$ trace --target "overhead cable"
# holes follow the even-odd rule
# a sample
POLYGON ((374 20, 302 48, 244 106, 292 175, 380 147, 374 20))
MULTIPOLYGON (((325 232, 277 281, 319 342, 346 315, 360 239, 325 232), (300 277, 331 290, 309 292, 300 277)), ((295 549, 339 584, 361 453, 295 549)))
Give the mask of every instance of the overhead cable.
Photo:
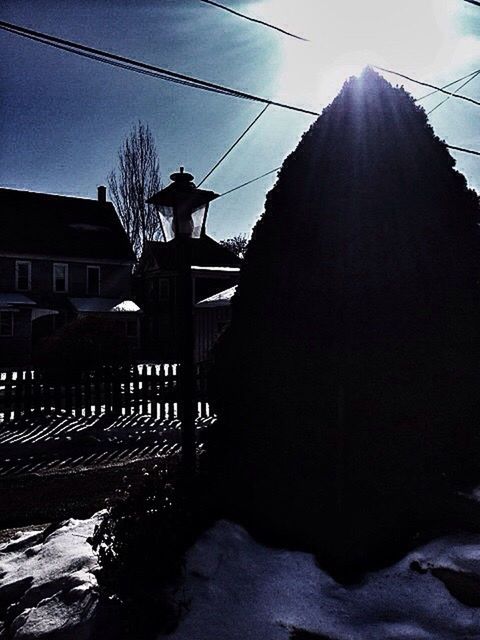
POLYGON ((2 21, 0 21, 0 28, 20 36, 30 39, 85 57, 131 70, 149 75, 154 75, 160 79, 187 85, 191 87, 240 98, 265 104, 270 104, 290 110, 316 116, 318 112, 275 101, 200 79, 136 60, 70 41, 2 21))
MULTIPOLYGON (((444 89, 454 85, 463 80, 470 77, 475 75, 479 70, 475 70, 461 77, 442 86, 441 88, 444 89)), ((415 99, 415 103, 421 101, 438 93, 438 89, 435 90, 430 92, 420 97, 415 99)))
POLYGON ((281 167, 277 167, 277 168, 271 170, 259 176, 233 188, 221 194, 217 197, 222 197, 255 182, 260 179, 269 175, 281 169, 281 167))
POLYGON ((381 71, 395 75, 402 78, 420 85, 428 87, 452 97, 458 98, 472 103, 480 107, 480 102, 470 97, 455 93, 449 92, 442 88, 435 85, 418 80, 398 72, 381 67, 372 65, 373 68, 381 71))
POLYGON ((308 39, 285 30, 279 27, 267 22, 260 20, 239 12, 229 7, 213 1, 214 0, 199 0, 205 3, 216 7, 226 11, 232 14, 247 20, 261 25, 277 31, 283 34, 299 40, 309 42, 308 39))
MULTIPOLYGON (((450 100, 452 96, 448 96, 426 113, 429 115, 435 111, 439 108, 444 104, 450 100)), ((461 85, 458 89, 458 91, 460 90, 468 84, 473 80, 480 74, 480 70, 479 70, 461 85)))
MULTIPOLYGON (((219 197, 225 196, 233 192, 257 181, 281 169, 281 166, 271 170, 258 176, 227 191, 221 194, 219 197)), ((480 156, 480 152, 478 151, 468 149, 461 147, 445 144, 450 149, 475 155, 480 156)))
MULTIPOLYGON (((272 105, 294 111, 316 116, 320 115, 318 112, 301 108, 296 106, 278 102, 243 92, 220 85, 175 72, 170 70, 131 59, 77 43, 5 22, 0 20, 0 29, 19 35, 26 38, 85 57, 125 69, 156 77, 163 80, 183 84, 187 86, 262 103, 268 105, 272 105)), ((379 70, 396 75, 413 82, 436 90, 456 98, 465 100, 480 107, 480 102, 468 97, 447 91, 437 86, 414 79, 394 71, 378 67, 373 67, 379 70)), ((480 156, 479 152, 452 146, 450 148, 480 156)))
POLYGON ((197 186, 200 187, 211 175, 218 167, 249 131, 266 111, 270 105, 268 103, 262 110, 254 119, 243 132, 236 140, 221 157, 208 173, 204 177, 197 186))

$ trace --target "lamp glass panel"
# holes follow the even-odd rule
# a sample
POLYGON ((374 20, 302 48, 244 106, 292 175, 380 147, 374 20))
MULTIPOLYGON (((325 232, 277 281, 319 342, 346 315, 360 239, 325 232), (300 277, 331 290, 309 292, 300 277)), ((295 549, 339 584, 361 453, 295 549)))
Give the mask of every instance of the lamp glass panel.
POLYGON ((202 205, 193 212, 189 203, 183 203, 177 207, 177 221, 179 234, 194 238, 200 238, 202 227, 206 206, 207 205, 202 205))
POLYGON ((193 228, 192 237, 195 238, 200 238, 202 230, 204 217, 206 212, 206 205, 202 205, 202 206, 193 212, 192 212, 191 216, 193 224, 193 228))
POLYGON ((164 240, 167 242, 171 240, 175 237, 175 227, 174 222, 173 207, 169 206, 164 206, 162 205, 158 207, 158 211, 163 233, 164 235, 164 240))

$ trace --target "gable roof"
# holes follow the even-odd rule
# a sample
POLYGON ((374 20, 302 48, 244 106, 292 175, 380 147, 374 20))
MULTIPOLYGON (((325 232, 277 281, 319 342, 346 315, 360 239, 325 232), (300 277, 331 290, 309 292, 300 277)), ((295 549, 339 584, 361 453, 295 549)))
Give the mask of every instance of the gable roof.
MULTIPOLYGON (((206 235, 196 239, 191 239, 191 264, 201 267, 240 267, 242 261, 229 249, 223 246, 212 238, 206 235)), ((176 253, 177 241, 174 239, 168 242, 154 241, 146 241, 144 250, 141 261, 143 263, 144 259, 148 260, 148 254, 152 255, 159 269, 176 270, 176 253)))
POLYGON ((135 258, 129 240, 111 203, 82 198, 0 188, 0 252, 21 255, 57 256, 92 259, 110 259, 134 262, 135 258))

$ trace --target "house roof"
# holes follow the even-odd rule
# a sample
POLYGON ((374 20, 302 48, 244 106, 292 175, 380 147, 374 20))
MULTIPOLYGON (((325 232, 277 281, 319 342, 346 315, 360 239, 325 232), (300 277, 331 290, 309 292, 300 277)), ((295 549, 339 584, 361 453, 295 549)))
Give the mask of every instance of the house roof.
MULTIPOLYGON (((197 239, 191 239, 191 263, 197 267, 239 267, 241 264, 241 259, 237 257, 234 253, 207 235, 197 239)), ((142 258, 150 253, 154 258, 158 268, 176 270, 176 255, 177 241, 174 239, 168 242, 154 241, 146 241, 146 246, 142 258)))
POLYGON ((196 305, 197 308, 202 308, 223 307, 231 305, 231 301, 236 291, 237 287, 236 285, 229 288, 221 291, 213 295, 198 302, 196 305))
POLYGON ((0 188, 0 253, 23 255, 56 256, 92 259, 109 259, 134 262, 135 258, 127 236, 112 204, 82 198, 0 188))

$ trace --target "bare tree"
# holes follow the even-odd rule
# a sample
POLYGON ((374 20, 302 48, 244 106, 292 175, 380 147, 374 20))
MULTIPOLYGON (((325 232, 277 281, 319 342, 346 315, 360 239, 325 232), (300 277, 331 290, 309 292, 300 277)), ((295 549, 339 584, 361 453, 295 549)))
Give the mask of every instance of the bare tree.
POLYGON ((245 252, 248 244, 248 240, 245 234, 239 234, 239 235, 220 241, 221 245, 229 249, 236 255, 241 258, 245 257, 245 252))
POLYGON ((160 173, 158 156, 154 139, 149 127, 139 121, 131 130, 118 152, 118 167, 108 175, 108 184, 110 195, 137 257, 140 255, 145 240, 156 239, 160 233, 158 219, 154 208, 145 201, 154 193, 161 189, 160 173))

